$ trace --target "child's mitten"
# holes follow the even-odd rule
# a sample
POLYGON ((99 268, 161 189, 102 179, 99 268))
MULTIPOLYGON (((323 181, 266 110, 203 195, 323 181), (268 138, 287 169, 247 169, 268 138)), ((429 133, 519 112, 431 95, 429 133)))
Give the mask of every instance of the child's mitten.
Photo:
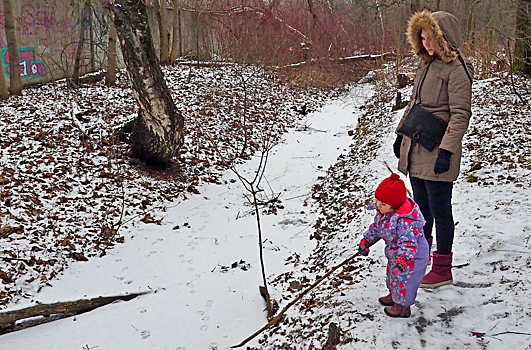
POLYGON ((361 240, 358 245, 358 250, 359 254, 364 256, 368 256, 369 252, 369 248, 371 245, 367 239, 363 238, 361 240))

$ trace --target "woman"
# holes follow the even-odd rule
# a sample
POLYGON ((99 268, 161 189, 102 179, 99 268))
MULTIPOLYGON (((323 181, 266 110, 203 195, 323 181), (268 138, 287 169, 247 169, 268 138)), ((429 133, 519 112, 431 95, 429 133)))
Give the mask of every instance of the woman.
POLYGON ((433 241, 432 228, 435 220, 437 249, 433 254, 433 265, 431 270, 423 279, 420 286, 424 288, 434 288, 453 283, 452 268, 452 248, 454 236, 454 224, 451 203, 453 184, 459 174, 462 149, 462 139, 468 127, 471 114, 471 101, 472 67, 461 58, 458 48, 461 43, 461 30, 457 18, 449 13, 441 11, 435 12, 425 10, 412 15, 408 22, 407 37, 414 53, 422 59, 415 79, 412 97, 405 114, 398 126, 398 131, 410 109, 416 104, 448 123, 444 135, 436 148, 430 151, 408 137, 399 134, 394 144, 394 153, 399 158, 398 169, 405 174, 409 174, 414 196, 426 221, 424 232, 430 246, 433 241))

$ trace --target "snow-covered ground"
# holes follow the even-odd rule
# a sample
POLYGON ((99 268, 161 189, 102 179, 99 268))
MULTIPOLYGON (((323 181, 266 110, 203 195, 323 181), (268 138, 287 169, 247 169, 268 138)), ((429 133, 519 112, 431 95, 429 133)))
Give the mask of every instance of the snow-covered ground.
MULTIPOLYGON (((528 288, 531 282, 530 199, 529 114, 512 104, 506 115, 500 106, 490 106, 486 94, 499 91, 501 101, 511 93, 492 89, 500 80, 475 83, 476 99, 472 132, 466 136, 462 174, 456 184, 454 194, 454 215, 457 222, 454 270, 455 284, 430 291, 421 290, 409 319, 391 319, 384 314, 376 299, 385 293, 383 245, 379 243, 373 247, 369 258, 358 258, 316 288, 288 311, 286 317, 272 332, 268 330, 245 345, 257 349, 321 349, 326 341, 329 323, 335 322, 342 331, 340 349, 531 349, 531 314, 528 288), (496 125, 514 114, 525 114, 509 128, 496 129, 496 125), (512 134, 513 139, 506 142, 504 133, 512 134)), ((29 299, 17 299, 6 310, 18 309, 35 304, 141 292, 150 292, 129 301, 110 304, 86 313, 0 336, 0 350, 140 349, 221 350, 237 344, 267 322, 264 302, 257 290, 261 283, 256 219, 245 197, 246 193, 233 173, 225 171, 215 184, 199 184, 199 194, 175 198, 151 209, 152 224, 133 219, 121 233, 125 242, 106 250, 102 258, 92 257, 83 262, 72 262, 40 291, 25 289, 29 299)), ((373 84, 353 85, 348 93, 327 101, 322 108, 296 123, 273 150, 268 162, 263 187, 269 198, 280 197, 267 209, 277 214, 261 215, 265 252, 265 263, 272 297, 283 307, 299 293, 288 288, 294 280, 307 287, 328 269, 354 253, 362 232, 371 221, 373 214, 363 208, 375 187, 396 165, 391 149, 394 128, 401 112, 390 112, 386 101, 393 100, 375 93, 373 84)), ((239 165, 239 173, 249 178, 254 175, 258 158, 239 165)))
MULTIPOLYGON (((257 290, 262 281, 258 256, 257 224, 244 196, 245 192, 234 174, 227 172, 223 177, 230 185, 222 186, 213 184, 202 187, 200 195, 167 204, 167 210, 153 213, 154 218, 162 218, 162 225, 138 223, 125 234, 125 243, 109 250, 104 257, 72 264, 55 280, 34 297, 35 301, 46 303, 148 291, 153 292, 127 302, 112 304, 88 313, 2 336, 0 349, 172 349, 224 349, 238 342, 261 325, 265 321, 264 302, 257 290)), ((339 154, 346 151, 352 138, 347 133, 355 128, 360 105, 371 93, 369 86, 363 86, 344 98, 328 102, 321 111, 311 114, 286 136, 283 143, 274 148, 267 164, 264 187, 271 197, 277 194, 285 207, 278 215, 262 215, 267 276, 278 274, 287 270, 283 260, 294 253, 306 256, 315 244, 308 239, 314 215, 304 204, 318 175, 322 175, 339 154)), ((256 168, 255 162, 251 161, 238 168, 240 173, 249 178, 256 168)), ((19 304, 20 309, 28 304, 19 304)))

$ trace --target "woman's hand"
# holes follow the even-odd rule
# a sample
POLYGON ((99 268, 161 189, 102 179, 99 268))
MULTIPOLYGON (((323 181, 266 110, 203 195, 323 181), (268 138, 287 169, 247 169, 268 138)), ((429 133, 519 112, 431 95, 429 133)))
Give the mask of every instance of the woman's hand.
POLYGON ((441 174, 447 172, 450 168, 450 161, 452 153, 448 151, 443 149, 439 149, 439 153, 434 166, 434 170, 435 174, 441 174))
POLYGON ((402 135, 398 134, 394 142, 393 147, 394 155, 395 153, 396 158, 400 158, 400 150, 403 137, 402 135))

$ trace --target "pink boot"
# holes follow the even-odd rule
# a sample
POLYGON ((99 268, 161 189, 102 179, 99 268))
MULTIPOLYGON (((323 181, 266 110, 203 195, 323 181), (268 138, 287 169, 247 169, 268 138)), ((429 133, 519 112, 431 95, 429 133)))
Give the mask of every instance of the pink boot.
POLYGON ((393 301, 391 293, 388 294, 388 295, 381 297, 378 299, 381 304, 385 306, 392 306, 394 305, 394 301, 393 301))
POLYGON ((388 316, 396 318, 406 318, 410 317, 411 314, 410 307, 406 307, 395 303, 393 306, 389 306, 384 308, 384 311, 388 316))
POLYGON ((421 288, 437 288, 441 286, 448 285, 453 283, 453 278, 451 269, 452 267, 452 253, 443 255, 435 251, 433 254, 433 263, 432 270, 426 275, 424 277, 420 285, 421 288))

